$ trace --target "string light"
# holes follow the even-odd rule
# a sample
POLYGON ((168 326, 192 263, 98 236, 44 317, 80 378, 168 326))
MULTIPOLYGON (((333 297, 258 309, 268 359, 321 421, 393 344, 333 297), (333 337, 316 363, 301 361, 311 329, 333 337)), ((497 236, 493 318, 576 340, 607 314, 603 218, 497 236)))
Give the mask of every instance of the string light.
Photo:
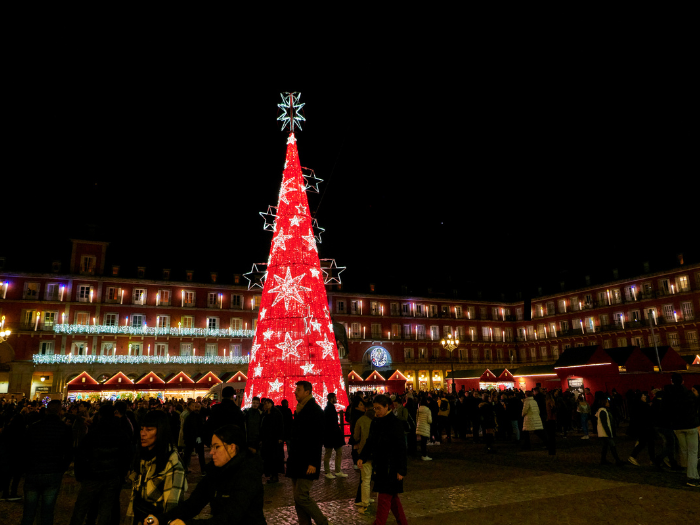
POLYGON ((293 134, 295 125, 301 130, 301 123, 306 120, 300 112, 306 103, 299 103, 300 96, 300 92, 286 92, 281 94, 282 99, 282 103, 277 106, 282 110, 282 114, 276 119, 282 122, 282 132, 288 125, 290 129, 290 139, 293 139, 291 143, 288 140, 288 144, 292 144, 295 145, 296 141, 293 134))
POLYGON ((59 354, 33 354, 33 361, 35 365, 60 364, 66 364, 70 363, 81 364, 213 364, 247 364, 249 361, 248 356, 187 356, 133 355, 79 355, 67 354, 63 355, 59 354))
POLYGON ((196 328, 149 327, 145 324, 143 327, 133 326, 93 325, 61 324, 55 324, 53 327, 55 333, 66 334, 118 334, 152 336, 178 336, 211 337, 252 338, 256 333, 252 330, 243 330, 196 328))

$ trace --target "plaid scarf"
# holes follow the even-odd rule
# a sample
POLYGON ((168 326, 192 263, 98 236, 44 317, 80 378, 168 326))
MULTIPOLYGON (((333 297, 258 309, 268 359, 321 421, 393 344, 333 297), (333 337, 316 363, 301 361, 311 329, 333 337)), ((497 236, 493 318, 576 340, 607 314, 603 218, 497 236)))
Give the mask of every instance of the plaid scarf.
POLYGON ((164 469, 160 472, 156 472, 156 457, 146 460, 141 460, 139 466, 139 472, 131 471, 129 478, 133 484, 132 496, 126 515, 134 519, 133 504, 134 494, 138 493, 146 502, 158 506, 163 513, 173 509, 181 502, 187 489, 187 484, 185 472, 177 451, 173 450, 164 469))

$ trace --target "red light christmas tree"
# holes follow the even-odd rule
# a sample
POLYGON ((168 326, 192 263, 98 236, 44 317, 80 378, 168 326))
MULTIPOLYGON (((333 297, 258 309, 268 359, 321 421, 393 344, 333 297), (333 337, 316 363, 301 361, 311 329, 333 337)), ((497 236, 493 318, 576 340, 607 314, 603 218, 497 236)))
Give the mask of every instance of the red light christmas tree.
POLYGON ((298 95, 294 93, 283 97, 287 105, 280 105, 286 112, 280 119, 290 124, 285 163, 273 231, 273 236, 256 329, 251 351, 244 400, 244 407, 249 407, 254 396, 271 398, 276 404, 287 398, 292 411, 296 405, 294 394, 297 381, 309 381, 313 386, 313 394, 320 406, 325 406, 327 393, 336 393, 340 409, 348 405, 325 287, 325 274, 320 264, 306 192, 307 188, 299 159, 294 128, 302 118, 296 111, 304 104, 298 104, 298 95))

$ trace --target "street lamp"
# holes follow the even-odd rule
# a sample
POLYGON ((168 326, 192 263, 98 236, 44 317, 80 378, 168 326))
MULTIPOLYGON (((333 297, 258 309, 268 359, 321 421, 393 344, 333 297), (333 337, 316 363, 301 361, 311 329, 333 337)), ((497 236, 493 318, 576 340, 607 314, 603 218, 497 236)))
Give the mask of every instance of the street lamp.
POLYGON ((459 339, 452 339, 452 335, 448 334, 446 339, 441 339, 441 345, 450 352, 451 356, 452 376, 452 394, 456 393, 456 387, 454 373, 454 360, 453 351, 458 348, 459 344, 459 339))
POLYGON ((1 343, 8 339, 11 333, 11 332, 9 329, 4 331, 0 331, 0 343, 1 343))

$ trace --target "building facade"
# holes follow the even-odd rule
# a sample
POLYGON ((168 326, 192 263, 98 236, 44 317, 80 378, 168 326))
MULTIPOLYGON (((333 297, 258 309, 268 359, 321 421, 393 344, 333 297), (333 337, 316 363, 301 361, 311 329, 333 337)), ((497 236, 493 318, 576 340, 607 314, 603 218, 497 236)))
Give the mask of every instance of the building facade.
MULTIPOLYGON (((172 281, 170 269, 159 270, 159 279, 146 278, 146 268, 137 268, 134 276, 122 277, 120 267, 106 265, 108 242, 73 240, 68 272, 63 274, 57 262, 47 274, 0 271, 0 331, 12 331, 0 345, 0 392, 34 397, 43 392, 65 395, 69 383, 84 374, 102 384, 122 373, 133 384, 145 379, 193 378, 247 376, 247 364, 261 300, 261 288, 248 289, 247 282, 236 275, 231 283, 217 282, 217 273, 210 273, 205 282, 195 279, 194 272, 184 271, 185 280, 172 281)), ((695 314, 700 306, 700 265, 682 265, 670 270, 536 298, 529 302, 498 302, 350 293, 329 288, 328 296, 346 377, 372 370, 398 370, 405 378, 408 389, 445 388, 449 370, 468 370, 482 367, 499 369, 554 363, 567 348, 599 345, 603 348, 669 346, 682 354, 698 354, 698 325, 695 314), (459 347, 450 354, 439 342, 448 335, 459 340, 459 347), (345 329, 344 336, 337 333, 341 324, 345 329)))

